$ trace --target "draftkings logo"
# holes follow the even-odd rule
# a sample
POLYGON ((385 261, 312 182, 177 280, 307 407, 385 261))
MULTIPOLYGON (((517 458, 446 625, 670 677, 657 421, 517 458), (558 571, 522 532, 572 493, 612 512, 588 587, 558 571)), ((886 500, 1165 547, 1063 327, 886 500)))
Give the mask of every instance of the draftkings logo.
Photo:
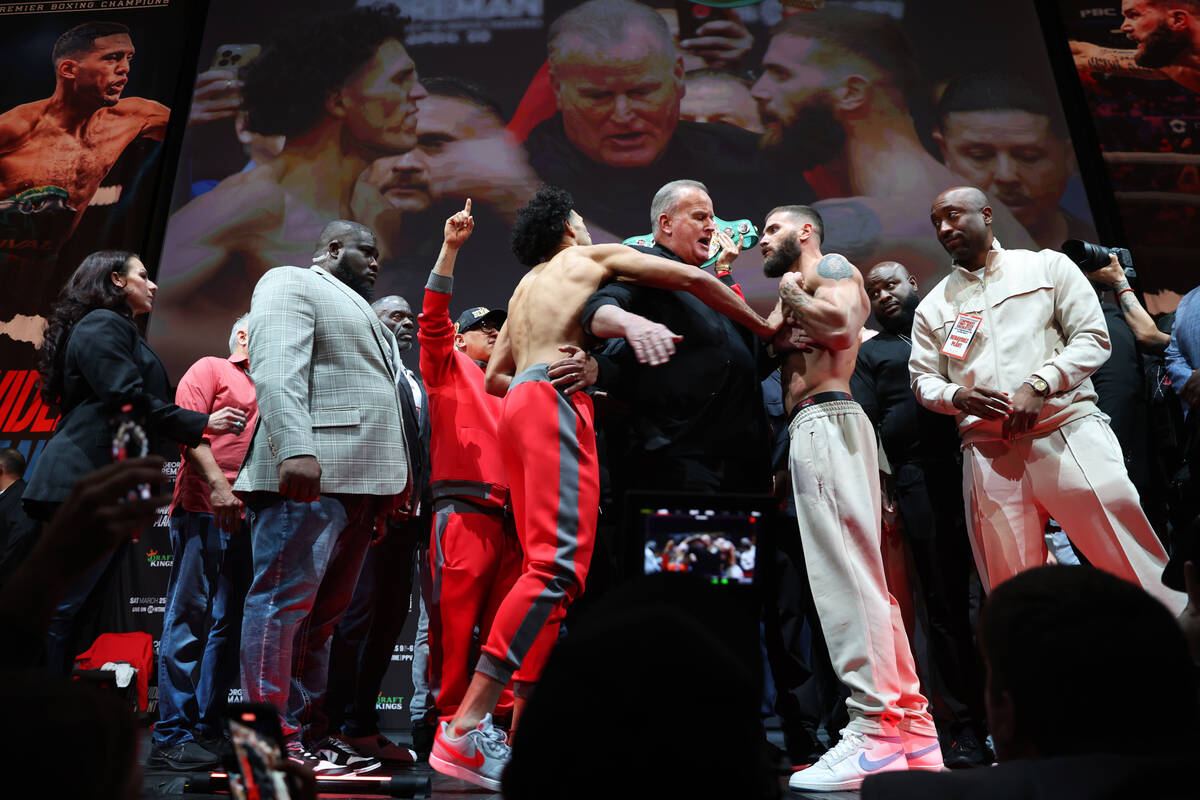
POLYGON ((404 710, 404 698, 401 696, 385 696, 381 694, 377 697, 376 710, 385 711, 400 711, 404 710))
POLYGON ((146 552, 146 559, 149 566, 154 567, 171 567, 173 564, 173 554, 169 553, 160 554, 157 550, 153 549, 146 552))

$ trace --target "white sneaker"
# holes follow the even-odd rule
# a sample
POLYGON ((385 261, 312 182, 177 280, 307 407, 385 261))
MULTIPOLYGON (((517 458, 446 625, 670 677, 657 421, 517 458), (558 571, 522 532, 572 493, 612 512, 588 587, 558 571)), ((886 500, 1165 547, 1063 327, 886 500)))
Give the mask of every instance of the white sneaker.
POLYGON ((943 757, 938 737, 934 736, 922 735, 909 732, 902 732, 901 737, 904 747, 907 769, 914 770, 940 772, 945 770, 943 757))
POLYGON ((817 792, 851 790, 859 789, 864 778, 870 775, 893 771, 903 771, 907 769, 904 746, 899 736, 878 737, 847 729, 842 731, 842 737, 838 744, 823 755, 814 765, 793 774, 788 782, 791 789, 817 792))
POLYGON ((442 721, 438 725, 429 759, 430 765, 435 771, 499 792, 501 775, 508 762, 511 752, 504 733, 493 727, 490 714, 487 714, 474 730, 468 731, 458 738, 451 738, 448 722, 442 721))

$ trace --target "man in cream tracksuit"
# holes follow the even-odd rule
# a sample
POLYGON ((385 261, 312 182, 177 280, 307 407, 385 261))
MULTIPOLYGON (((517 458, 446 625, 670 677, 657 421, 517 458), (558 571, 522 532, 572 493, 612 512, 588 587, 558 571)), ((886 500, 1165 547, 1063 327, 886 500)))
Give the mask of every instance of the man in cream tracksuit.
POLYGON ((1102 311, 1084 274, 1062 254, 1052 251, 1004 250, 993 237, 988 199, 977 188, 959 187, 942 192, 932 205, 931 220, 941 243, 953 259, 953 270, 918 306, 912 334, 911 377, 917 400, 932 411, 957 415, 963 446, 964 496, 972 548, 984 586, 989 589, 1021 571, 1045 563, 1044 527, 1049 517, 1056 519, 1092 565, 1138 584, 1178 614, 1186 598, 1164 587, 1159 579, 1167 557, 1139 504, 1138 495, 1127 475, 1118 442, 1098 407, 1089 376, 1108 358, 1110 346, 1102 311))

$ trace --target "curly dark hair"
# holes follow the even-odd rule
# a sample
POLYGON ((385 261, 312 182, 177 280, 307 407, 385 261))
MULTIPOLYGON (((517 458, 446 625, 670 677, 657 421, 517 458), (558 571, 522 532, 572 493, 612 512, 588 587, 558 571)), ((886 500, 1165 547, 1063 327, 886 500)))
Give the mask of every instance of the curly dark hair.
POLYGON ((243 71, 243 107, 248 113, 247 128, 262 135, 297 136, 313 129, 326 114, 325 103, 329 96, 341 88, 352 74, 371 58, 382 43, 391 38, 403 43, 407 20, 392 6, 357 8, 314 16, 306 16, 279 26, 273 39, 267 43, 261 55, 246 65, 243 71))
POLYGON ((527 205, 518 211, 511 238, 512 252, 520 263, 531 267, 548 260, 559 246, 566 222, 574 206, 571 194, 557 187, 542 185, 527 205))
POLYGON ((61 290, 51 312, 41 347, 38 367, 41 377, 41 397, 48 405, 58 405, 63 391, 63 374, 66 345, 74 326, 87 314, 98 309, 111 310, 132 320, 132 312, 126 303, 124 291, 112 282, 110 276, 112 272, 126 273, 130 259, 139 258, 135 253, 117 250, 106 250, 92 253, 86 256, 61 290))

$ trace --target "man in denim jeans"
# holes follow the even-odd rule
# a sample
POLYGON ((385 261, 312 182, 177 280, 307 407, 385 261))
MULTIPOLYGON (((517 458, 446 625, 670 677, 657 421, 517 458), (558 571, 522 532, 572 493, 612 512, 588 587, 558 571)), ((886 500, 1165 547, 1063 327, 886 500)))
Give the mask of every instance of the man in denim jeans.
POLYGON ((243 692, 249 702, 269 703, 278 710, 290 757, 321 774, 344 774, 380 768, 380 763, 327 736, 328 723, 319 709, 326 687, 332 633, 350 602, 373 531, 380 531, 408 485, 408 457, 396 384, 395 340, 369 305, 379 267, 375 234, 358 223, 335 219, 321 231, 310 268, 280 267, 266 273, 255 288, 250 313, 250 364, 258 395, 260 422, 235 487, 249 507, 254 577, 245 605, 241 658, 243 692))
POLYGON ((228 692, 236 679, 242 605, 250 579, 250 538, 245 526, 243 503, 232 493, 231 485, 246 454, 257 417, 256 391, 248 372, 247 345, 248 314, 235 321, 229 341, 231 355, 226 359, 206 356, 192 365, 179 383, 175 400, 180 407, 206 413, 232 404, 246 412, 248 422, 232 431, 207 437, 196 447, 183 447, 183 460, 176 479, 170 515, 170 536, 174 556, 167 592, 167 602, 159 648, 159 720, 154 728, 148 766, 186 771, 218 766, 223 709, 228 692))

